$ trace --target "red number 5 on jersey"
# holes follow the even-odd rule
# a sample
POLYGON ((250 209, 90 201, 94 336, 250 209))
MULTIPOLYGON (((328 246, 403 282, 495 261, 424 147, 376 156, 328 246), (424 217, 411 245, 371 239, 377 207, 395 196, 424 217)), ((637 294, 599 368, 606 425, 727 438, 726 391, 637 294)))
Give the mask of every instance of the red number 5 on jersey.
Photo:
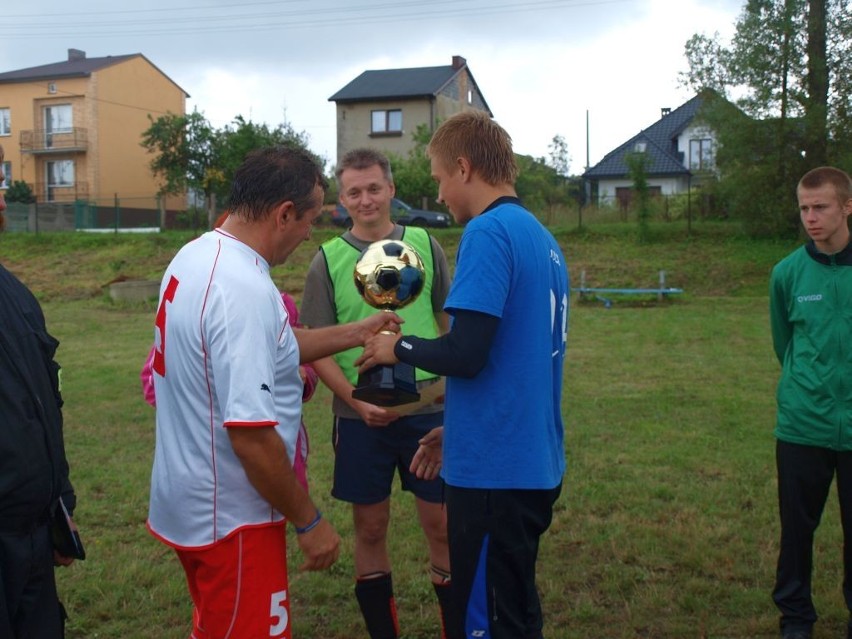
POLYGON ((179 282, 174 276, 171 276, 158 309, 155 324, 160 336, 159 347, 155 346, 155 350, 152 369, 163 378, 166 374, 164 353, 165 355, 166 337, 165 329, 166 327, 166 304, 173 301, 179 282))

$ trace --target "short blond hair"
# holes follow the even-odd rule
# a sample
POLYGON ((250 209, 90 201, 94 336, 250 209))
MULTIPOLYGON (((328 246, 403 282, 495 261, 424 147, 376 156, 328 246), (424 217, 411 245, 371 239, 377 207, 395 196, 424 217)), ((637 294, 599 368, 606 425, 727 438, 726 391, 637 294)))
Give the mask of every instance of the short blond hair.
POLYGON ((514 184, 518 171, 512 146, 512 140, 508 133, 484 111, 474 110, 455 114, 442 123, 435 132, 427 148, 427 154, 449 170, 453 167, 457 158, 464 157, 469 161, 471 170, 489 185, 514 184))
POLYGON ((799 181, 797 188, 813 189, 828 185, 833 186, 841 204, 846 203, 852 196, 852 178, 845 172, 835 167, 827 166, 823 166, 808 171, 799 181))

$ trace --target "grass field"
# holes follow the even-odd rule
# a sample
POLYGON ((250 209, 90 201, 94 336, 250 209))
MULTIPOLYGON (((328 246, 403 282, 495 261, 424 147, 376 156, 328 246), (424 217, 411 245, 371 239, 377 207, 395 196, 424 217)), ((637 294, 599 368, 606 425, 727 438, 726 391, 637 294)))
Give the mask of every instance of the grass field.
MULTIPOLYGON (((556 231, 575 281, 583 269, 589 286, 643 287, 655 284, 658 270, 666 269, 668 285, 685 289, 685 294, 666 302, 632 298, 615 299, 611 309, 596 301, 572 304, 564 399, 568 469, 552 527, 542 541, 539 575, 548 639, 719 638, 774 637, 778 617, 770 599, 778 537, 774 471, 774 388, 779 370, 770 347, 766 291, 770 267, 797 244, 745 240, 730 225, 702 223, 688 235, 680 224, 654 226, 653 242, 638 244, 633 226, 618 225, 556 231)), ((60 592, 71 615, 69 638, 187 638, 190 609, 180 568, 171 551, 148 536, 145 527, 155 414, 141 397, 138 373, 152 339, 154 303, 120 304, 110 301, 104 285, 117 277, 158 278, 171 256, 190 236, 6 235, 0 237, 0 261, 32 288, 42 301, 50 330, 62 341, 58 357, 63 366, 67 449, 79 498, 77 516, 90 558, 60 572, 60 592)), ((345 539, 340 562, 325 574, 290 574, 296 638, 354 639, 365 636, 352 591, 351 524, 348 507, 331 499, 330 395, 323 388, 305 408, 313 445, 309 475, 316 498, 345 539)), ((409 494, 396 494, 393 501, 391 550, 403 638, 437 639, 437 610, 428 580, 425 549, 409 494)), ((841 535, 834 493, 817 537, 814 591, 821 618, 816 637, 840 637, 847 618, 841 594, 841 535)), ((276 282, 299 298, 305 266, 320 242, 335 232, 320 228, 286 265, 274 269, 276 282)), ((452 259, 460 231, 452 229, 436 233, 452 259)))

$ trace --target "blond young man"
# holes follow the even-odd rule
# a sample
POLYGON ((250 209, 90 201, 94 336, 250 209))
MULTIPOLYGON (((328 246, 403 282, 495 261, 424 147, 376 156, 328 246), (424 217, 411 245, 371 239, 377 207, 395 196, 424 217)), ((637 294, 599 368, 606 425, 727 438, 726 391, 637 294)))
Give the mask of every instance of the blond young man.
MULTIPOLYGON (((365 370, 377 364, 401 361, 447 376, 442 475, 445 481, 453 600, 458 620, 453 636, 501 639, 541 639, 543 622, 535 575, 539 539, 551 523, 553 505, 560 493, 565 465, 561 408, 562 372, 567 336, 568 302, 568 274, 563 254, 555 239, 518 200, 514 187, 517 170, 509 134, 484 112, 474 111, 453 115, 437 129, 428 147, 433 177, 439 185, 439 200, 446 204, 458 224, 467 224, 459 246, 453 283, 444 308, 453 317, 450 333, 434 339, 410 336, 408 326, 404 336, 374 336, 357 363, 365 370)), ((434 444, 425 441, 420 452, 428 455, 434 444)))

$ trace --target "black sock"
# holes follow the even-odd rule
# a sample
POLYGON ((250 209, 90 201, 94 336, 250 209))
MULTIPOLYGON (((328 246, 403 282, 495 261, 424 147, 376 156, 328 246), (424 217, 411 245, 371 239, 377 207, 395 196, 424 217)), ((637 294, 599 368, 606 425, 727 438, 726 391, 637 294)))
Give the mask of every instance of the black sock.
POLYGON ((451 584, 449 583, 438 584, 433 582, 433 586, 438 600, 441 614, 442 632, 441 639, 459 639, 464 637, 464 627, 463 620, 458 612, 450 592, 451 584))
POLYGON ((355 593, 371 639, 397 639, 399 632, 396 608, 393 592, 391 573, 378 573, 356 579, 355 593))

